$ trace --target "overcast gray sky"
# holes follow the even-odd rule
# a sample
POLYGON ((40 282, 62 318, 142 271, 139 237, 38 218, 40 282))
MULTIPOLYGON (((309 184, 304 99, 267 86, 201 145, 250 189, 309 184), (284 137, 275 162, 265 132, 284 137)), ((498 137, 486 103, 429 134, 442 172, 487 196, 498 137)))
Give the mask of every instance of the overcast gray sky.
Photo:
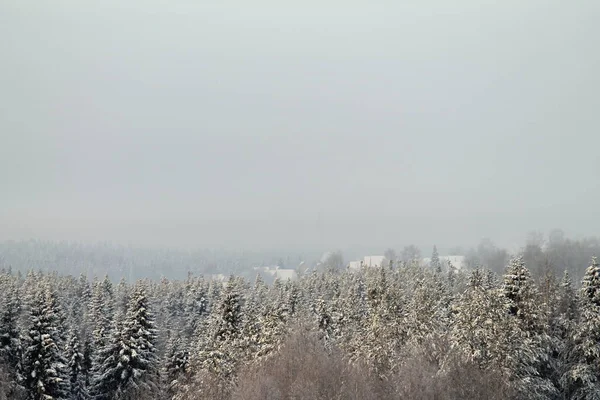
POLYGON ((600 51, 600 2, 595 0, 559 1, 304 1, 300 2, 248 1, 54 1, 2 0, 0 8, 0 239, 44 238, 193 247, 273 248, 380 246, 470 244, 486 235, 507 246, 520 242, 528 230, 560 227, 574 235, 597 234, 600 220, 600 51))

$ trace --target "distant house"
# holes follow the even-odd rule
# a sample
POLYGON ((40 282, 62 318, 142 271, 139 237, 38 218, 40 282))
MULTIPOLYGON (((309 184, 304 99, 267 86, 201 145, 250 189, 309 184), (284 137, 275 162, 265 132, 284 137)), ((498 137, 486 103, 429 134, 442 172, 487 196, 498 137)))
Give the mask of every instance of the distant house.
POLYGON ((385 256, 366 256, 363 261, 365 266, 370 267, 380 267, 385 266, 385 260, 386 260, 385 256))
POLYGON ((350 261, 347 266, 348 269, 353 270, 358 270, 361 268, 362 262, 363 261, 350 261))
POLYGON ((362 260, 356 261, 352 261, 348 263, 347 267, 352 270, 357 270, 361 268, 361 266, 368 267, 380 267, 386 265, 386 260, 385 256, 365 256, 362 260))

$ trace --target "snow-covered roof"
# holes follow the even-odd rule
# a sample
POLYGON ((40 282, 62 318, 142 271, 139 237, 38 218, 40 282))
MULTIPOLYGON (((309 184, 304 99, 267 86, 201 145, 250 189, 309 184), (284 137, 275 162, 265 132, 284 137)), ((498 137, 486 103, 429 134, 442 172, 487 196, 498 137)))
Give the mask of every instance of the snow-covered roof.
POLYGON ((384 264, 385 256, 365 256, 364 259, 364 265, 370 267, 379 267, 383 265, 384 264))
POLYGON ((384 265, 386 260, 385 256, 365 256, 362 260, 354 261, 350 261, 347 265, 348 268, 352 270, 357 270, 361 268, 361 266, 370 267, 380 267, 384 265))
POLYGON ((361 261, 350 261, 347 266, 349 269, 354 270, 359 270, 361 266, 361 261))

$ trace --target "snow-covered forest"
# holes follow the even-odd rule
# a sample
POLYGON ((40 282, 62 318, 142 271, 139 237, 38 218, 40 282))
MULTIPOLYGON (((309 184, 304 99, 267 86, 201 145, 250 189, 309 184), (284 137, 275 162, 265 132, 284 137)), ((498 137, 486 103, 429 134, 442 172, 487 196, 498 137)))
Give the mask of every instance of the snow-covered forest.
POLYGON ((23 274, 4 269, 0 276, 0 399, 129 399, 482 399, 591 399, 600 398, 600 264, 592 258, 581 282, 574 282, 567 272, 560 277, 550 271, 536 281, 520 256, 509 261, 502 275, 480 267, 469 270, 443 269, 434 259, 429 267, 403 262, 351 272, 331 270, 306 274, 298 280, 265 284, 259 276, 254 282, 233 275, 226 282, 190 275, 184 280, 141 280, 134 284, 102 278, 92 279, 35 271, 23 274))

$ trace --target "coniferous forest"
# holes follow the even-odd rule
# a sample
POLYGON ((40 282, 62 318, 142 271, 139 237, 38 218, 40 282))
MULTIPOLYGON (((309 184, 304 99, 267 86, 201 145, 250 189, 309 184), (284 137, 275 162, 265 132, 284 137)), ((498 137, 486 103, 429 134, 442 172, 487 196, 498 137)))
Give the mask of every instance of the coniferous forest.
POLYGON ((0 400, 600 400, 600 1, 272 1, 114 0, 86 1, 0 0, 0 400))
POLYGON ((293 281, 279 281, 268 285, 259 277, 253 282, 232 275, 227 281, 211 280, 190 274, 186 280, 141 280, 135 283, 113 282, 106 277, 92 279, 32 271, 24 275, 4 269, 0 276, 0 399, 62 400, 214 399, 600 399, 600 264, 593 258, 581 282, 574 282, 567 272, 561 277, 549 272, 536 282, 521 257, 511 259, 502 275, 483 268, 461 270, 401 262, 354 271, 334 270, 308 273, 293 281))

